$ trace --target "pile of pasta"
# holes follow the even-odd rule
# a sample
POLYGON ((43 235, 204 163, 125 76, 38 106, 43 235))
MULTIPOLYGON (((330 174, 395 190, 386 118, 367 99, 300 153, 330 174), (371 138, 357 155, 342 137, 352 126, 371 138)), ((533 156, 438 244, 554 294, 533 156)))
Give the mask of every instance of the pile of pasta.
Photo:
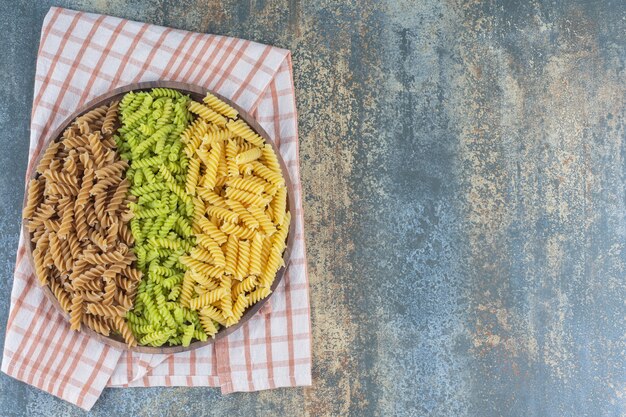
POLYGON ((71 328, 79 331, 81 323, 102 334, 119 333, 129 346, 189 345, 195 340, 203 341, 215 336, 221 327, 229 327, 239 322, 247 308, 269 296, 277 273, 282 266, 290 220, 287 204, 287 190, 280 165, 272 147, 241 118, 236 110, 210 93, 199 103, 173 89, 156 88, 149 91, 128 92, 120 101, 96 109, 76 119, 59 140, 47 149, 37 169, 38 175, 29 185, 28 200, 24 215, 34 243, 33 254, 37 275, 43 285, 48 285, 70 317, 71 328))
POLYGON ((120 333, 129 346, 136 345, 136 340, 124 317, 131 308, 141 274, 134 266, 135 257, 131 248, 134 239, 128 225, 131 214, 128 210, 129 199, 127 195, 129 183, 123 176, 128 164, 118 156, 112 135, 117 121, 118 102, 114 102, 93 110, 76 119, 64 132, 62 137, 47 148, 38 165, 36 178, 29 182, 27 202, 23 215, 35 246, 33 256, 37 277, 42 285, 48 285, 64 310, 70 314, 70 327, 80 331, 82 323, 105 336, 113 332, 120 333))
POLYGON ((273 149, 238 116, 237 111, 209 93, 204 99, 204 103, 191 102, 188 109, 200 117, 182 134, 189 163, 186 185, 187 195, 193 195, 193 227, 196 234, 197 246, 180 260, 188 269, 183 281, 181 303, 197 311, 206 332, 214 335, 219 326, 231 326, 240 320, 246 308, 269 296, 271 286, 279 269, 283 264, 282 256, 289 227, 290 215, 287 211, 287 192, 279 163, 273 149))
POLYGON ((200 324, 198 315, 178 302, 186 268, 179 259, 191 250, 195 244, 190 218, 193 213, 192 201, 185 191, 186 170, 189 162, 183 153, 181 135, 192 118, 187 109, 189 98, 173 90, 155 89, 151 92, 127 93, 119 104, 122 126, 119 130, 118 148, 123 158, 130 160, 130 167, 126 174, 132 185, 130 192, 139 199, 130 206, 134 215, 131 222, 139 268, 145 275, 139 286, 134 308, 127 316, 133 331, 142 345, 160 346, 167 342, 171 345, 189 345, 192 339, 206 340, 208 336, 200 324))

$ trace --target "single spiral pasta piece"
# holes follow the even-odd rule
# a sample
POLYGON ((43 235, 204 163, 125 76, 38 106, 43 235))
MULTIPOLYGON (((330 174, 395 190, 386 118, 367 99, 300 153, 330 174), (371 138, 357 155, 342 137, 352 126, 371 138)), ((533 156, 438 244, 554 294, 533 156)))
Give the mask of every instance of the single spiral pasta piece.
POLYGON ((228 178, 228 164, 225 155, 225 146, 222 146, 222 152, 220 156, 220 159, 218 163, 217 177, 215 187, 222 187, 226 182, 228 178))
POLYGON ((34 230, 41 224, 46 220, 47 220, 55 214, 55 208, 51 205, 43 203, 35 211, 28 225, 30 230, 34 230))
POLYGON ((74 219, 74 205, 70 204, 63 212, 62 220, 57 233, 57 237, 60 239, 67 239, 69 234, 72 232, 74 219))
POLYGON ((180 340, 182 346, 185 347, 189 346, 193 337, 194 331, 194 326, 193 324, 189 324, 184 327, 183 333, 180 340))
POLYGON ((226 154, 225 152, 226 157, 228 174, 229 177, 234 178, 239 176, 239 169, 236 162, 237 153, 238 149, 236 144, 233 140, 228 140, 226 144, 226 154))
POLYGON ((92 187, 90 191, 90 195, 95 196, 100 195, 106 192, 110 187, 117 186, 121 181, 121 177, 110 177, 100 180, 92 187))
POLYGON ((160 191, 164 190, 166 188, 165 184, 158 182, 159 183, 155 183, 149 184, 131 189, 130 193, 135 196, 138 196, 151 193, 153 192, 160 191))
POLYGON ((210 189, 203 187, 198 187, 196 190, 197 194, 205 201, 213 205, 220 207, 227 207, 224 198, 216 193, 216 192, 210 189))
MULTIPOLYGON (((88 289, 93 290, 95 286, 91 286, 88 284, 92 281, 101 279, 102 276, 106 269, 105 265, 97 265, 93 267, 84 271, 77 272, 77 270, 71 271, 70 278, 75 289, 88 289), (71 276, 76 273, 76 277, 71 276)), ((98 284, 98 289, 101 286, 98 284)))
POLYGON ((242 293, 237 298, 233 305, 233 315, 227 319, 226 326, 229 327, 235 324, 239 321, 245 310, 250 304, 248 297, 242 293))
POLYGON ((200 103, 193 101, 191 101, 188 106, 189 111, 198 115, 203 119, 207 121, 215 124, 219 126, 223 126, 226 125, 227 120, 225 117, 214 111, 210 108, 200 103))
POLYGON ((109 336, 111 331, 111 327, 110 320, 106 318, 100 316, 96 316, 89 314, 83 314, 83 323, 89 328, 100 334, 105 336, 109 336))
POLYGON ((230 275, 225 275, 222 279, 220 286, 225 292, 225 296, 220 299, 219 305, 221 310, 225 318, 231 317, 233 314, 232 310, 233 306, 233 302, 231 293, 232 283, 232 279, 230 275))
POLYGON ((64 275, 68 274, 72 267, 73 260, 71 251, 69 243, 67 240, 59 240, 61 248, 62 254, 62 263, 63 267, 59 272, 64 275))
POLYGON ((72 308, 72 301, 70 298, 70 296, 56 280, 50 280, 50 288, 53 294, 58 301, 61 307, 64 311, 69 313, 72 308))
POLYGON ((43 199, 43 195, 44 185, 42 181, 38 179, 32 179, 29 183, 28 190, 27 203, 24 209, 23 214, 23 218, 27 219, 32 217, 36 210, 38 205, 40 204, 43 199))
POLYGON ((93 169, 87 168, 84 172, 81 187, 75 201, 75 211, 79 206, 84 208, 90 196, 90 192, 93 186, 94 174, 93 169))
POLYGON ((51 163, 55 157, 61 145, 61 142, 52 142, 48 147, 41 158, 37 167, 36 171, 41 174, 45 173, 49 168, 51 163))
MULTIPOLYGON (((128 266, 124 269, 124 276, 129 278, 131 281, 135 281, 137 282, 141 280, 142 276, 142 272, 136 268, 128 266)), ((128 288, 124 287, 125 290, 128 291, 128 288)))
POLYGON ((239 280, 241 280, 248 276, 248 272, 250 257, 250 242, 247 240, 243 240, 239 242, 237 266, 235 276, 239 280))
POLYGON ((200 317, 200 321, 202 322, 202 317, 210 319, 222 325, 226 325, 226 319, 220 311, 210 304, 206 306, 201 308, 198 312, 198 316, 200 317))
POLYGON ((242 152, 237 155, 234 161, 239 165, 250 163, 257 160, 261 157, 262 153, 260 148, 255 147, 248 150, 242 152))
POLYGON ((146 335, 138 341, 142 345, 161 345, 158 343, 162 340, 166 341, 170 337, 171 332, 163 331, 156 331, 146 335))
POLYGON ((179 261, 193 271, 212 277, 218 277, 222 276, 224 272, 224 268, 222 267, 211 265, 197 260, 189 256, 182 256, 179 261))
POLYGON ((119 236, 123 243, 127 245, 133 245, 134 243, 134 237, 130 228, 127 223, 123 222, 122 221, 119 225, 119 231, 118 229, 119 236))
POLYGON ((271 294, 271 291, 269 287, 260 287, 253 291, 248 294, 249 300, 251 305, 254 304, 267 297, 271 294))
POLYGON ((59 220, 54 220, 48 219, 43 222, 43 226, 48 232, 52 231, 57 233, 61 225, 61 221, 59 220))
POLYGON ((128 161, 120 160, 95 170, 95 177, 100 180, 108 177, 119 176, 122 172, 128 168, 128 161))
POLYGON ((225 126, 235 135, 241 137, 255 146, 260 147, 264 145, 264 139, 250 128, 250 127, 244 120, 240 119, 236 121, 229 121, 225 126))
POLYGON ((197 137, 202 137, 207 131, 208 124, 202 119, 199 118, 187 126, 181 134, 181 139, 183 143, 188 143, 192 137, 196 136, 197 137))
POLYGON ((182 285, 181 289, 180 302, 182 306, 188 307, 190 301, 193 296, 193 286, 194 281, 192 277, 192 271, 187 271, 184 276, 182 285))
POLYGON ((92 229, 90 234, 89 235, 91 241, 103 251, 106 252, 108 248, 109 245, 107 239, 98 231, 94 229, 92 229))
POLYGON ((218 289, 211 291, 205 293, 195 298, 192 298, 189 303, 190 308, 196 310, 209 305, 218 301, 227 295, 225 290, 222 288, 218 288, 218 289))
POLYGON ((202 327, 204 331, 208 336, 213 337, 214 337, 218 330, 217 326, 215 326, 213 319, 209 316, 207 314, 203 313, 204 309, 203 307, 198 313, 202 327))
POLYGON ((204 216, 205 211, 206 213, 206 208, 203 201, 199 198, 195 197, 192 199, 193 203, 194 209, 192 217, 192 221, 193 221, 192 225, 194 233, 200 233, 202 229, 201 230, 200 224, 201 220, 204 216))
POLYGON ((250 258, 249 273, 253 275, 260 275, 262 272, 262 264, 261 259, 263 244, 263 239, 260 234, 256 234, 252 240, 250 252, 250 258))
POLYGON ((267 236, 271 236, 276 232, 276 228, 272 222, 272 219, 266 214, 264 209, 259 207, 251 206, 246 209, 254 216, 254 217, 258 222, 263 233, 267 236))
POLYGON ((106 209, 106 201, 107 195, 106 191, 96 195, 94 199, 93 209, 96 214, 96 217, 101 228, 108 227, 108 220, 105 216, 104 210, 106 209))
POLYGON ((265 189, 264 180, 258 181, 257 177, 247 177, 245 178, 235 178, 228 181, 227 184, 228 186, 255 194, 260 195, 265 189))
POLYGON ((254 174, 275 185, 281 187, 285 187, 285 182, 280 172, 273 171, 264 165, 257 161, 251 162, 253 168, 254 174))
POLYGON ((67 157, 65 159, 63 165, 63 170, 67 172, 72 178, 77 178, 78 172, 79 170, 76 161, 76 157, 77 153, 73 148, 69 153, 67 157))
POLYGON ((272 236, 272 242, 273 246, 278 247, 282 251, 285 247, 285 242, 287 235, 289 232, 289 228, 291 217, 290 212, 286 212, 284 216, 284 221, 282 225, 277 229, 277 233, 272 236))
POLYGON ((87 302, 100 303, 102 300, 103 296, 101 292, 89 291, 84 291, 83 293, 82 291, 84 301, 87 302))
POLYGON ((125 320, 121 316, 117 316, 113 318, 113 323, 115 323, 115 329, 123 336, 124 340, 129 347, 137 346, 137 341, 134 336, 132 331, 125 320))
MULTIPOLYGON (((209 189, 214 188, 216 183, 217 177, 217 171, 220 158, 222 150, 222 146, 221 142, 215 142, 213 145, 209 154, 205 156, 204 162, 206 166, 206 169, 203 181, 203 186, 209 189)), ((197 152, 199 157, 202 159, 204 154, 200 149, 197 152)))
POLYGON ((118 111, 119 103, 118 101, 114 101, 110 103, 110 104, 107 110, 102 123, 101 132, 105 134, 109 135, 113 133, 115 124, 117 120, 117 115, 118 111))
POLYGON ((117 186, 116 190, 111 197, 106 208, 106 212, 111 216, 114 216, 116 212, 120 209, 126 198, 128 191, 130 187, 130 183, 125 177, 117 186))
POLYGON ((239 218, 238 214, 228 209, 216 206, 210 206, 207 210, 207 214, 210 216, 215 216, 220 219, 228 222, 236 224, 239 222, 239 218))
POLYGON ((104 148, 101 141, 101 136, 99 132, 94 132, 88 136, 89 145, 93 154, 94 163, 97 168, 101 167, 105 160, 105 153, 104 148))
POLYGON ((102 119, 104 119, 107 113, 108 105, 103 105, 96 108, 80 116, 76 119, 76 123, 79 124, 83 122, 90 124, 94 124, 98 123, 102 124, 102 119))
POLYGON ((283 187, 278 189, 276 194, 270 203, 271 212, 274 223, 278 225, 282 225, 285 223, 286 215, 285 216, 287 205, 287 193, 286 188, 283 187))
POLYGON ((60 171, 49 169, 43 173, 43 177, 50 181, 57 183, 63 184, 70 187, 77 187, 77 178, 64 171, 60 171))
POLYGON ((185 187, 186 192, 190 195, 194 195, 196 186, 198 182, 200 169, 200 162, 198 159, 192 158, 189 162, 188 170, 185 187))
POLYGON ((165 207, 149 209, 134 210, 134 216, 139 219, 146 218, 151 218, 160 217, 168 214, 169 210, 165 207))
POLYGON ((118 234, 119 224, 117 220, 113 220, 111 216, 107 216, 108 222, 107 220, 108 226, 106 237, 107 244, 109 247, 113 247, 118 240, 118 234))
POLYGON ((35 265, 35 270, 39 281, 41 285, 45 285, 49 282, 50 278, 50 269, 48 266, 49 262, 46 260, 46 256, 49 256, 50 252, 45 252, 37 248, 32 252, 35 265))
POLYGON ((115 281, 111 280, 106 283, 105 288, 105 292, 102 300, 102 304, 105 305, 112 305, 116 292, 117 285, 116 285, 115 281))
POLYGON ((233 119, 237 117, 238 113, 235 109, 221 100, 211 93, 207 92, 207 95, 203 99, 204 103, 215 111, 228 118, 233 119))
POLYGON ((227 200, 226 199, 226 203, 229 208, 239 216, 244 226, 245 226, 251 229, 256 229, 259 227, 259 223, 249 211, 239 202, 235 200, 229 200, 231 199, 227 200))
POLYGON ((55 267, 60 271, 62 271, 65 269, 65 265, 63 257, 63 253, 61 243, 58 238, 56 232, 50 232, 49 235, 49 249, 53 259, 55 267))
POLYGON ((162 165, 164 161, 162 156, 158 155, 141 159, 136 159, 132 161, 131 166, 132 169, 137 169, 153 167, 162 165))
POLYGON ((70 250, 71 256, 73 261, 75 261, 79 258, 81 251, 81 245, 76 234, 76 230, 71 230, 69 234, 68 233, 67 241, 70 248, 70 250))
POLYGON ((203 232, 209 236, 214 240, 220 245, 224 244, 228 238, 227 234, 221 230, 214 224, 210 221, 204 217, 199 219, 199 225, 203 232))
POLYGON ((63 195, 67 196, 68 195, 73 196, 77 194, 77 187, 63 183, 58 183, 47 181, 45 187, 44 191, 44 195, 50 196, 51 195, 57 195, 61 196, 63 195))
POLYGON ((155 330, 154 326, 150 324, 135 324, 131 321, 130 320, 128 321, 132 324, 130 326, 133 331, 138 334, 146 334, 154 332, 155 330))
POLYGON ((132 308, 133 305, 131 297, 127 295, 120 291, 116 291, 115 294, 114 299, 116 303, 128 310, 132 308))
POLYGON ((238 254, 238 246, 239 240, 233 235, 229 235, 226 245, 225 266, 225 273, 235 277, 236 271, 237 260, 238 254))
POLYGON ((265 269, 262 275, 259 283, 259 287, 267 287, 271 286, 277 272, 284 264, 282 257, 282 251, 277 250, 273 247, 269 255, 265 269))
POLYGON ((85 211, 83 207, 77 206, 75 210, 75 217, 76 235, 79 241, 85 241, 89 236, 89 227, 85 211))
MULTIPOLYGON (((64 149, 68 150, 73 149, 88 148, 89 144, 88 138, 82 134, 77 136, 73 133, 69 135, 64 137, 62 142, 64 149)), ((71 128, 68 132, 74 132, 71 128)), ((84 153, 80 155, 88 155, 84 153)))
POLYGON ((252 275, 252 276, 246 278, 240 282, 235 284, 233 288, 233 292, 232 296, 236 298, 242 293, 247 292, 251 292, 256 288, 257 280, 256 276, 252 275))
POLYGON ((227 188, 226 192, 226 196, 231 199, 238 201, 246 206, 252 206, 265 207, 268 203, 267 199, 263 197, 249 192, 234 188, 227 188))
POLYGON ((117 286, 123 290, 126 291, 131 291, 133 288, 133 282, 129 279, 125 277, 118 275, 114 277, 114 281, 115 281, 117 286))
POLYGON ((125 316, 126 310, 121 306, 107 305, 92 303, 88 303, 86 309, 87 313, 94 315, 101 316, 110 317, 112 318, 118 316, 125 316))
POLYGON ((196 247, 191 250, 190 255, 193 258, 205 263, 212 263, 214 260, 213 256, 205 249, 201 247, 196 247))
POLYGON ((206 133, 202 137, 202 142, 204 146, 211 146, 215 142, 223 142, 231 138, 232 132, 227 129, 221 129, 217 128, 213 129, 209 128, 206 133))
POLYGON ((262 152, 262 160, 265 165, 271 170, 277 173, 282 173, 281 167, 273 148, 270 144, 266 143, 263 147, 262 152))
POLYGON ((224 268, 226 264, 224 254, 218 243, 208 235, 196 235, 197 244, 209 251, 212 258, 212 263, 217 266, 224 268))
POLYGON ((182 94, 179 92, 175 90, 167 88, 153 88, 151 91, 153 97, 162 97, 177 98, 181 98, 182 94))
POLYGON ((83 297, 81 293, 79 293, 74 295, 72 302, 70 314, 70 329, 75 330, 80 330, 82 321, 83 313, 83 297))
POLYGON ((255 235, 256 231, 237 225, 230 223, 225 223, 219 228, 228 235, 233 235, 241 239, 251 239, 255 235))
POLYGON ((94 207, 94 202, 92 201, 88 201, 87 205, 85 207, 84 211, 87 224, 91 227, 95 227, 99 222, 94 207))

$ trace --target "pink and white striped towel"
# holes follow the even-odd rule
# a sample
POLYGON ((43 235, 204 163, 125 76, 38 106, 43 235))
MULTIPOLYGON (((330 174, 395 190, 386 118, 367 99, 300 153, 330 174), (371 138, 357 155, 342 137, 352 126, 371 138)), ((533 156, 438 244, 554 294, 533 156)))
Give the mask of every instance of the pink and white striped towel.
POLYGON ((311 384, 311 336, 307 270, 303 232, 302 193, 299 171, 297 120, 290 53, 285 50, 239 39, 189 32, 140 23, 108 16, 80 12, 54 7, 45 17, 38 54, 31 125, 28 175, 35 160, 50 139, 49 135, 63 120, 84 103, 116 87, 143 81, 172 80, 195 84, 217 92, 233 100, 255 117, 275 142, 288 166, 297 207, 295 214, 296 230, 292 258, 284 279, 270 299, 271 308, 263 309, 238 331, 214 344, 191 352, 168 355, 137 354, 114 349, 87 336, 70 331, 68 324, 45 298, 35 279, 32 266, 25 254, 26 241, 20 236, 1 370, 9 375, 86 409, 91 409, 105 387, 170 386, 219 386, 225 393, 311 384))

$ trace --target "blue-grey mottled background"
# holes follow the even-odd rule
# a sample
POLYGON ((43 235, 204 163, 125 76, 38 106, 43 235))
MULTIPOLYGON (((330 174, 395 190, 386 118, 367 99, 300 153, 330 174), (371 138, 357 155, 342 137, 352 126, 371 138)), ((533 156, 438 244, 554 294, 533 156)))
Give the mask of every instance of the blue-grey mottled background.
MULTIPOLYGON (((292 49, 297 92, 314 333, 314 387, 223 396, 215 389, 107 389, 91 413, 98 416, 199 416, 203 415, 282 416, 626 416, 626 301, 625 86, 626 4, 622 1, 463 1, 459 0, 383 1, 98 0, 48 1, 0 0, 0 108, 1 226, 0 335, 6 322, 22 200, 35 62, 41 22, 51 4, 192 30, 246 38, 292 49)), ((2 375, 0 379, 0 416, 83 415, 79 409, 2 375)))

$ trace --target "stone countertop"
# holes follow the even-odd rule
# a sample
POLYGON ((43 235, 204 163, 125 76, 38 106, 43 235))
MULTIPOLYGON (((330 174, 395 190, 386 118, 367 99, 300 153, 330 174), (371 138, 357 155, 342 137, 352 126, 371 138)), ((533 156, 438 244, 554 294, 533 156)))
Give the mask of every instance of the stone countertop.
MULTIPOLYGON (((3 260, 0 293, 0 335, 4 335, 20 221, 36 55, 43 16, 52 4, 184 29, 240 37, 292 50, 298 106, 305 215, 311 286, 315 386, 222 396, 216 388, 107 389, 92 411, 94 416, 201 416, 205 415, 282 416, 618 416, 626 414, 625 308, 626 226, 624 99, 625 85, 626 5, 618 1, 436 1, 236 1, 100 0, 94 1, 0 0, 0 132, 2 183, 0 246, 3 260)), ((0 373, 0 416, 84 415, 79 409, 0 373)))

